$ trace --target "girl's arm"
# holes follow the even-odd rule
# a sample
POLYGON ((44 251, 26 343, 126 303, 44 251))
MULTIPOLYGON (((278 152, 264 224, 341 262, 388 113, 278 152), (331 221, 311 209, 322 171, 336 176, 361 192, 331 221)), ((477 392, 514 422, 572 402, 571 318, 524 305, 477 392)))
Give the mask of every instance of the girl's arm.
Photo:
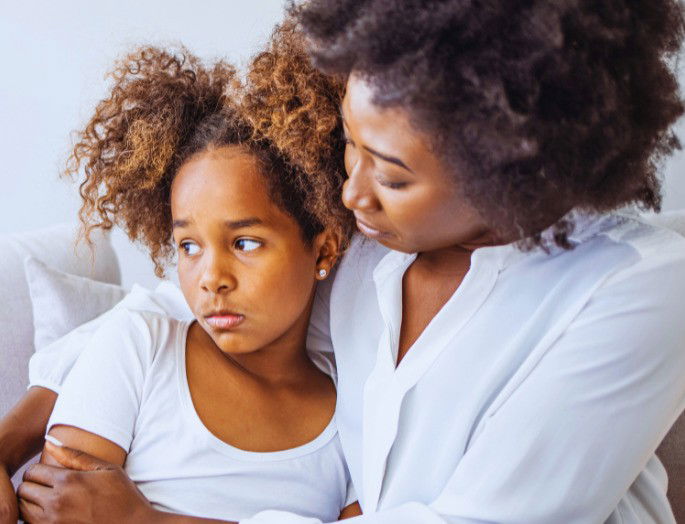
MULTIPOLYGON (((118 466, 123 466, 127 456, 127 452, 116 444, 98 435, 75 427, 62 425, 57 425, 50 428, 49 435, 55 438, 63 444, 77 451, 86 453, 111 464, 118 466)), ((61 466, 50 454, 44 452, 41 457, 41 463, 56 466, 61 466)))

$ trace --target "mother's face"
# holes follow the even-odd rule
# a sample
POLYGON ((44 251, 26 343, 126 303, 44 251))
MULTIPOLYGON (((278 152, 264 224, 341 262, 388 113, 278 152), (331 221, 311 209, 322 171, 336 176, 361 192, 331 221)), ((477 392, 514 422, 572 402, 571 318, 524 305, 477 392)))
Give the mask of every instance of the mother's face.
POLYGON ((361 79, 351 74, 342 107, 346 139, 345 164, 348 177, 343 190, 343 202, 355 215, 358 227, 362 233, 395 250, 406 252, 424 252, 456 246, 471 249, 492 242, 486 227, 478 214, 459 193, 455 178, 431 150, 426 139, 410 122, 407 112, 399 108, 383 108, 372 104, 372 89, 361 79))

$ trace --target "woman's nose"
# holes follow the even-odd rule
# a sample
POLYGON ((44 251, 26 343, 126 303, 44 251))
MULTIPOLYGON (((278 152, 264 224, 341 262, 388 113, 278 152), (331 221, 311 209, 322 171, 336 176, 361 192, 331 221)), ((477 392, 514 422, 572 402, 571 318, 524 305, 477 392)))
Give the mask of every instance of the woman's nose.
POLYGON ((237 281, 226 260, 219 254, 210 257, 205 265, 200 282, 200 286, 204 291, 214 293, 223 293, 231 291, 237 287, 237 281))
POLYGON ((375 211, 379 209, 379 203, 374 193, 371 181, 368 174, 364 172, 362 167, 355 166, 352 172, 348 173, 348 177, 343 186, 342 197, 343 203, 348 209, 367 212, 375 211))

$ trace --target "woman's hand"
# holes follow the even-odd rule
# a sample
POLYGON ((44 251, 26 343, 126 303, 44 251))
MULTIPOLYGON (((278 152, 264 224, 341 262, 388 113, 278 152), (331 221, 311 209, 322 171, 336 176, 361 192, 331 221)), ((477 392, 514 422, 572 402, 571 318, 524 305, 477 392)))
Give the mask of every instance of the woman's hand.
POLYGON ((154 521, 157 513, 125 473, 122 468, 69 448, 56 446, 46 441, 46 450, 63 468, 38 463, 28 469, 18 490, 20 512, 23 519, 33 524, 46 523, 128 523, 149 523, 154 521))
POLYGON ((17 498, 9 475, 7 471, 4 467, 0 466, 0 524, 15 524, 18 520, 18 507, 17 498))

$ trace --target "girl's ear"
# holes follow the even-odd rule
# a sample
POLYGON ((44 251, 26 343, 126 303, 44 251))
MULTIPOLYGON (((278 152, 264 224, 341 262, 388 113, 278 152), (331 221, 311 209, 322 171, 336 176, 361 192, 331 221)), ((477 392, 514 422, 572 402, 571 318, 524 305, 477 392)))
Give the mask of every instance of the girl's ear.
POLYGON ((316 272, 316 278, 323 281, 330 274, 332 269, 335 265, 340 255, 340 248, 342 239, 339 232, 333 231, 327 229, 315 237, 314 244, 317 253, 316 272))

